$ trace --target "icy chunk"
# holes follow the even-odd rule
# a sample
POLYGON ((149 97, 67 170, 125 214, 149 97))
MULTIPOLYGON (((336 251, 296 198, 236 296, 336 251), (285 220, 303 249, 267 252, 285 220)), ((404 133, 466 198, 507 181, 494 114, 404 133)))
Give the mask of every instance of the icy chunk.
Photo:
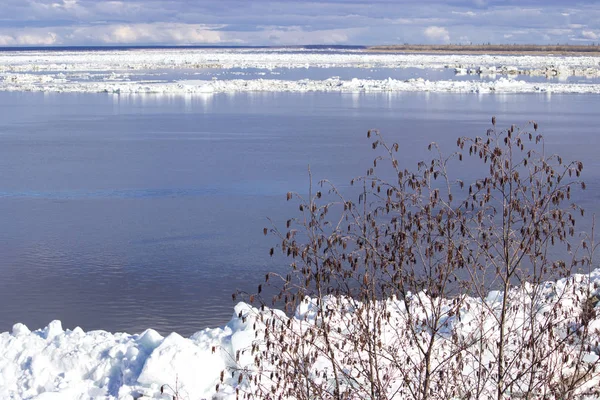
POLYGON ((18 337, 28 335, 31 333, 27 326, 21 323, 16 323, 18 324, 13 325, 12 331, 12 335, 16 337, 18 337))
POLYGON ((41 336, 47 340, 51 340, 55 338, 55 337, 64 333, 64 331, 62 327, 61 321, 57 320, 53 320, 41 333, 41 336))
POLYGON ((139 345, 149 352, 153 350, 160 345, 163 340, 163 338, 159 333, 152 329, 148 329, 143 332, 140 336, 138 340, 139 345))

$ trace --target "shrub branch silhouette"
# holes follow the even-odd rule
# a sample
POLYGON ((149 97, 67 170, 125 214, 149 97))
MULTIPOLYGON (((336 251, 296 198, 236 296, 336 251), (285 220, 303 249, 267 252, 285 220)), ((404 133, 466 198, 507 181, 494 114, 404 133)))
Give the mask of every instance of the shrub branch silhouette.
POLYGON ((533 133, 514 127, 498 132, 494 117, 485 137, 458 138, 457 151, 446 157, 434 142, 429 147, 433 158, 419 163, 414 171, 401 168, 398 143, 388 144, 378 131, 368 131, 376 156, 366 175, 351 182, 359 190, 357 203, 349 200, 329 181, 320 181, 316 192, 310 183, 308 197, 288 192, 287 201, 297 201, 300 215, 287 221, 285 230, 265 228, 281 241, 277 248, 292 259, 289 274, 267 274, 265 284, 277 289, 273 299, 263 298, 262 284, 250 299, 255 306, 255 344, 246 351, 254 357, 253 365, 231 367, 248 381, 238 393, 248 398, 342 399, 357 398, 381 399, 392 398, 433 399, 457 398, 562 397, 597 393, 591 382, 599 376, 599 331, 589 327, 596 317, 599 290, 590 283, 596 246, 592 234, 576 239, 576 217, 584 211, 570 201, 573 188, 586 188, 579 178, 584 166, 579 161, 564 163, 560 156, 546 154, 543 139, 532 122, 533 133), (468 158, 484 175, 470 184, 451 178, 451 171, 468 158), (283 306, 285 313, 269 308, 283 306))

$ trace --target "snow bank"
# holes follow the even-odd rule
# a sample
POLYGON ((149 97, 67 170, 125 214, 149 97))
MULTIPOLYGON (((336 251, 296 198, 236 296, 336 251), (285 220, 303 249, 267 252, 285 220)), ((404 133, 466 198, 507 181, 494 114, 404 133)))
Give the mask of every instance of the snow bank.
MULTIPOLYGON (((254 335, 249 333, 248 324, 242 322, 242 317, 249 307, 241 302, 236 306, 234 316, 229 324, 222 328, 203 330, 186 339, 175 333, 163 337, 151 328, 137 335, 99 331, 85 332, 79 328, 64 331, 59 321, 53 321, 46 328, 32 332, 24 324, 16 324, 11 333, 0 333, 0 399, 95 399, 116 398, 120 399, 169 398, 176 390, 183 398, 196 399, 211 398, 222 370, 233 364, 231 354, 235 354, 237 350, 251 345, 254 335), (161 396, 161 388, 164 384, 164 392, 161 396)), ((225 388, 223 394, 232 393, 225 388)))
MULTIPOLYGON (((228 371, 252 368, 254 359, 249 349, 260 340, 266 328, 259 315, 274 314, 281 322, 286 320, 285 314, 276 310, 260 311, 244 303, 239 303, 235 308, 232 319, 225 327, 200 331, 186 339, 175 333, 163 337, 150 328, 141 334, 111 333, 100 331, 85 332, 78 328, 64 331, 59 321, 53 321, 46 328, 32 332, 22 324, 16 324, 11 331, 0 334, 0 398, 49 400, 56 399, 170 399, 176 391, 182 399, 235 398, 235 390, 249 384, 228 371), (219 394, 215 396, 215 386, 220 385, 219 394), (221 383, 222 370, 227 370, 221 383)), ((527 291, 538 290, 537 316, 545 319, 550 309, 558 302, 567 316, 556 325, 567 324, 572 330, 579 311, 576 300, 581 293, 590 293, 597 298, 600 294, 600 270, 595 270, 589 275, 580 275, 535 287, 528 285, 511 291, 509 297, 512 301, 510 320, 515 323, 525 315, 523 308, 529 306, 527 291)), ((438 333, 443 336, 457 335, 470 340, 483 332, 490 332, 489 340, 496 340, 494 332, 497 328, 495 311, 502 296, 502 292, 491 292, 483 302, 477 299, 467 299, 457 312, 448 313, 446 328, 438 333)), ((407 319, 402 316, 407 312, 402 300, 388 300, 388 310, 393 310, 389 326, 385 327, 382 337, 398 341, 407 319)), ((317 304, 308 298, 297 310, 291 326, 295 329, 305 329, 306 324, 314 324, 317 304)), ((600 338, 600 306, 596 301, 594 318, 588 322, 593 342, 600 338)), ((335 302, 331 304, 343 305, 339 312, 340 326, 348 327, 344 319, 352 315, 356 302, 335 302)), ((587 347, 583 360, 588 363, 597 363, 600 348, 587 347)), ((407 353, 418 351, 407 342, 393 347, 407 353)), ((419 304, 427 304, 436 301, 421 293, 413 295, 420 298, 419 304)), ((442 357, 448 352, 443 341, 436 354, 442 357)), ((326 363, 316 362, 316 368, 327 368, 326 363)), ((450 311, 453 303, 448 301, 447 307, 450 311)), ((463 360, 468 367, 468 357, 463 360)))

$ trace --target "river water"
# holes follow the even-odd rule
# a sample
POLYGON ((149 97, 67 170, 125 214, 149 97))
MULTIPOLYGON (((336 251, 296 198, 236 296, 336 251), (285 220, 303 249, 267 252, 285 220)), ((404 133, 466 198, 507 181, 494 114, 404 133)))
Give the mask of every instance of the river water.
POLYGON ((253 93, 188 96, 76 94, 0 93, 0 331, 8 331, 15 322, 23 322, 33 329, 59 318, 65 327, 136 332, 152 327, 164 334, 174 330, 186 336, 204 327, 226 324, 233 310, 231 295, 236 289, 253 290, 267 271, 284 269, 287 260, 267 256, 276 239, 261 234, 270 217, 282 226, 298 209, 285 201, 287 190, 307 192, 309 164, 314 179, 328 178, 342 188, 371 165, 373 155, 365 134, 368 129, 379 129, 388 140, 401 143, 402 162, 411 167, 427 156, 427 143, 436 141, 448 152, 453 151, 457 136, 484 135, 494 114, 500 127, 523 126, 535 119, 546 138, 547 151, 558 152, 566 159, 582 159, 588 190, 579 199, 590 215, 600 210, 600 167, 597 111, 600 107, 600 96, 592 95, 372 93, 352 94, 326 93, 253 93))

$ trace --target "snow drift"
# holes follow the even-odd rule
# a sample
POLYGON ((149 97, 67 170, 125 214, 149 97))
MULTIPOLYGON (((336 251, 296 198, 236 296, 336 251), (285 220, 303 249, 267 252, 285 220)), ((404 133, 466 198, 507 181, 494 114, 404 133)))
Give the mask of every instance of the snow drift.
MULTIPOLYGON (((11 399, 150 399, 170 399, 175 392, 184 399, 235 398, 236 389, 247 391, 253 384, 228 371, 252 368, 253 364, 249 349, 255 345, 260 345, 266 329, 261 314, 275 316, 282 322, 287 318, 281 311, 265 310, 261 311, 244 303, 238 303, 231 320, 225 327, 200 331, 186 339, 175 333, 163 337, 150 328, 141 334, 111 333, 100 331, 85 332, 78 328, 64 331, 59 321, 53 321, 43 329, 31 332, 24 324, 16 324, 11 331, 0 334, 0 397, 11 399), (220 388, 217 395, 214 389, 218 383, 220 388), (221 373, 226 371, 221 383, 221 373)), ((542 294, 540 303, 535 305, 536 313, 534 318, 545 317, 548 311, 559 302, 566 316, 555 324, 561 329, 572 329, 581 310, 577 300, 580 293, 591 293, 596 299, 600 294, 600 270, 596 270, 587 275, 579 275, 537 286, 525 285, 510 292, 512 318, 516 321, 524 319, 528 291, 535 290, 542 294)), ((502 293, 492 292, 484 299, 468 299, 457 313, 447 320, 447 330, 468 338, 485 331, 492 332, 490 340, 494 339, 494 311, 502 293)), ((594 318, 587 323, 592 334, 591 339, 597 345, 585 348, 581 354, 581 362, 591 365, 598 365, 600 350, 597 344, 600 336, 600 307, 596 300, 594 318)), ((296 312, 291 325, 292 329, 299 330, 315 322, 315 301, 307 299, 296 312)), ((400 300, 389 300, 394 310, 393 324, 386 328, 397 332, 405 328, 404 302, 400 300)), ((337 317, 341 325, 352 311, 347 306, 344 311, 339 310, 337 317)), ((593 390, 600 382, 596 374, 594 379, 586 384, 584 389, 593 390)), ((408 343, 401 343, 400 351, 409 353, 417 350, 408 343)), ((571 350, 568 345, 552 356, 558 360, 571 350)), ((442 340, 441 346, 436 353, 440 360, 448 353, 442 340)), ((314 364, 315 369, 327 369, 327 363, 321 361, 314 364)), ((388 340, 398 340, 399 335, 381 335, 388 340)), ((390 386, 394 390, 403 383, 400 379, 390 386)), ((463 360, 466 372, 470 366, 468 358, 463 360)), ((427 298, 425 293, 414 294, 427 298)))

